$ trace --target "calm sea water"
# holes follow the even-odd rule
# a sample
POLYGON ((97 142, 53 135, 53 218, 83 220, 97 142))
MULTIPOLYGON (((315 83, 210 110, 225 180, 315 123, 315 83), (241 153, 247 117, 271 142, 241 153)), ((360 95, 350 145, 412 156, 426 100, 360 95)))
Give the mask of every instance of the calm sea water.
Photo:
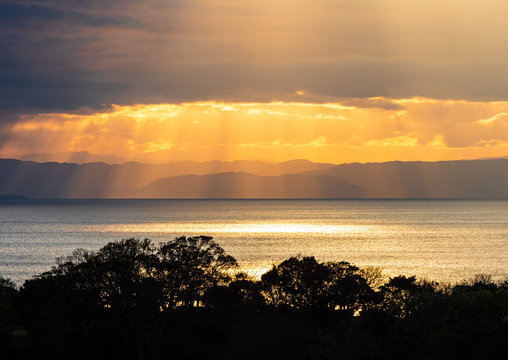
POLYGON ((469 278, 479 273, 488 273, 499 279, 508 277, 508 201, 386 200, 274 200, 50 200, 13 203, 0 203, 0 275, 11 278, 20 284, 26 279, 50 268, 56 257, 68 255, 76 248, 97 249, 108 242, 131 237, 150 238, 156 242, 167 241, 177 236, 210 235, 249 272, 254 275, 262 273, 275 263, 294 255, 313 255, 319 260, 344 260, 360 266, 372 265, 381 267, 387 275, 403 274, 414 275, 440 281, 458 281, 469 278))

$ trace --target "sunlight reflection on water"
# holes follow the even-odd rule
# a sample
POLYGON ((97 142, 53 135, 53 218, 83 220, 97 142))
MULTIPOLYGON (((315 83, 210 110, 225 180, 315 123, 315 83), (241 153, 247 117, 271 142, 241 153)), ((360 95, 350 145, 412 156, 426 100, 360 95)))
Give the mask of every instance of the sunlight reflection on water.
POLYGON ((372 225, 345 225, 323 224, 293 223, 274 223, 267 222, 263 223, 236 223, 214 224, 197 224, 193 223, 183 224, 161 223, 137 224, 121 224, 92 226, 84 226, 81 230, 92 232, 113 232, 136 233, 170 233, 174 232, 207 234, 210 233, 216 234, 223 233, 248 234, 265 234, 269 235, 284 234, 316 234, 327 235, 332 234, 339 235, 354 235, 375 232, 381 232, 381 227, 372 225))
POLYGON ((0 274, 20 282, 51 267, 56 257, 68 255, 76 248, 97 249, 108 242, 130 237, 151 238, 155 243, 168 241, 178 236, 210 235, 252 275, 259 275, 277 263, 291 256, 314 256, 321 261, 348 261, 359 266, 380 266, 388 275, 405 274, 449 281, 461 280, 479 273, 489 273, 498 278, 508 277, 508 201, 502 201, 252 201, 200 201, 160 200, 115 201, 111 200, 73 201, 41 201, 33 204, 15 205, 0 204, 0 274))

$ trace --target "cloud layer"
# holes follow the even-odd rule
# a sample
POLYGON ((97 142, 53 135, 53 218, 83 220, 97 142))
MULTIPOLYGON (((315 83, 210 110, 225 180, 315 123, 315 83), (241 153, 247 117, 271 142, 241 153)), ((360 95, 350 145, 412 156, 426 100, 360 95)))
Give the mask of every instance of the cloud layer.
POLYGON ((105 104, 157 103, 206 100, 245 101, 291 101, 295 90, 303 90, 324 97, 371 97, 378 96, 400 98, 418 96, 437 98, 492 100, 505 99, 508 92, 508 49, 506 45, 508 5, 505 1, 493 0, 486 2, 469 1, 337 0, 275 0, 240 1, 232 0, 153 0, 141 1, 92 0, 73 2, 58 0, 2 0, 0 4, 0 46, 3 50, 0 56, 0 108, 28 111, 32 109, 74 109, 84 106, 100 108, 105 104))
POLYGON ((507 2, 503 0, 476 1, 332 0, 147 0, 143 1, 123 0, 0 0, 0 148, 3 154, 80 150, 116 154, 127 152, 133 158, 147 158, 203 159, 261 158, 278 160, 297 157, 336 162, 399 159, 434 159, 506 155, 507 134, 508 54, 507 2))
POLYGON ((475 102, 419 98, 403 99, 368 98, 364 99, 348 99, 343 103, 275 102, 267 103, 198 102, 125 106, 116 105, 105 111, 82 110, 70 113, 46 113, 23 115, 18 122, 0 132, 5 139, 0 150, 2 156, 15 156, 28 153, 57 153, 69 151, 87 151, 99 154, 109 154, 142 161, 165 162, 176 160, 211 160, 260 159, 278 161, 301 158, 325 162, 334 162, 404 160, 435 160, 503 156, 508 153, 508 102, 475 102))

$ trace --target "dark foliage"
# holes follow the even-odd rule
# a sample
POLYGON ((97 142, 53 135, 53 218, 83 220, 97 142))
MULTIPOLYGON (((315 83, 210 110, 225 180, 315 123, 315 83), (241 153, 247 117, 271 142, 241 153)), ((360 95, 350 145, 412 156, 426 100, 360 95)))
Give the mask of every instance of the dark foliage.
POLYGON ((6 359, 333 359, 503 359, 508 351, 508 283, 494 282, 488 275, 480 275, 469 281, 454 286, 419 280, 414 277, 397 276, 379 285, 379 271, 359 268, 346 262, 318 262, 314 257, 290 258, 273 267, 257 281, 242 273, 234 273, 237 263, 209 236, 189 237, 182 237, 157 245, 148 240, 129 239, 110 243, 94 253, 77 249, 71 256, 60 259, 51 270, 26 281, 19 290, 8 280, 0 277, 0 358, 6 359))

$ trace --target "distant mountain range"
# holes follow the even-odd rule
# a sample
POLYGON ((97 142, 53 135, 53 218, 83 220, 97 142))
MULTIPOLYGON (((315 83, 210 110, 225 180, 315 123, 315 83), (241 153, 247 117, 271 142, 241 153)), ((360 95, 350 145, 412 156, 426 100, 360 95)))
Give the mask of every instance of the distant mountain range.
POLYGON ((7 159, 0 159, 0 195, 19 195, 34 198, 469 198, 508 199, 508 159, 492 159, 432 162, 412 162, 358 163, 338 165, 315 163, 305 160, 297 160, 279 163, 270 163, 257 161, 211 162, 179 162, 160 165, 131 162, 119 165, 100 163, 77 164, 73 163, 44 163, 7 159))
POLYGON ((217 174, 201 175, 184 175, 160 179, 138 190, 137 195, 144 198, 162 197, 167 198, 321 198, 364 197, 367 190, 338 178, 326 175, 318 175, 310 173, 288 174, 276 176, 261 176, 238 172, 226 172, 217 174))
POLYGON ((16 157, 17 159, 26 161, 43 162, 65 162, 81 164, 93 162, 102 162, 110 164, 118 164, 126 162, 126 159, 113 155, 104 155, 92 154, 88 152, 84 151, 78 151, 76 152, 48 153, 37 153, 27 154, 16 157))

